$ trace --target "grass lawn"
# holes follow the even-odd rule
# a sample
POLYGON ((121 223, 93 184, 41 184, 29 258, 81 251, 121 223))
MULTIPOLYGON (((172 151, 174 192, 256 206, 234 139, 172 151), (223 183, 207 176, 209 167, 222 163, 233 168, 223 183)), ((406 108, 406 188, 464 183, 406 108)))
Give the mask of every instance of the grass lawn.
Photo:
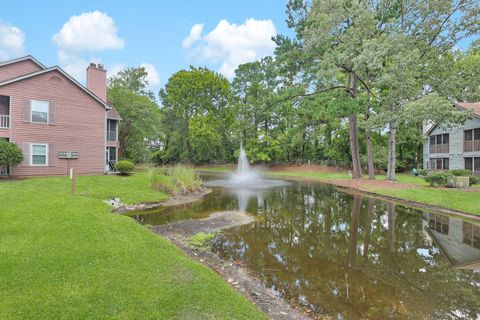
POLYGON ((380 189, 374 188, 366 188, 370 191, 378 194, 390 196, 409 200, 428 204, 475 214, 480 216, 480 192, 473 192, 456 189, 436 188, 425 186, 424 187, 408 189, 388 189, 384 188, 380 189))
POLYGON ((266 318, 259 309, 225 283, 216 273, 189 258, 168 241, 155 235, 128 217, 110 213, 111 208, 100 200, 110 197, 119 197, 125 202, 154 201, 165 199, 167 195, 151 190, 147 173, 138 173, 131 177, 105 176, 90 176, 78 177, 78 195, 70 195, 70 181, 67 177, 38 178, 16 181, 0 181, 0 319, 226 319, 230 318, 253 319, 266 318))

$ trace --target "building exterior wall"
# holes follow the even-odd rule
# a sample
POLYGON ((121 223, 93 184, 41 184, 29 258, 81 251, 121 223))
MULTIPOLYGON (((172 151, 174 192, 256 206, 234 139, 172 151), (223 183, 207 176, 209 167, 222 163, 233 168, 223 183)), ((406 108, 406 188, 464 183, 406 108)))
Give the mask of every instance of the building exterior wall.
POLYGON ((86 93, 58 71, 53 71, 47 73, 0 87, 0 95, 11 96, 11 117, 10 140, 21 147, 26 143, 44 143, 52 146, 49 156, 53 161, 47 166, 32 166, 25 164, 13 168, 11 174, 15 176, 54 175, 66 175, 71 167, 75 169, 78 174, 102 174, 105 169, 105 130, 106 114, 105 107, 86 93), (24 122, 23 111, 25 101, 30 99, 49 101, 55 103, 54 114, 55 120, 53 124, 43 124, 24 122), (73 160, 58 159, 56 154, 61 151, 75 151, 80 153, 79 159, 73 160))
POLYGON ((91 64, 87 69, 87 88, 98 97, 102 100, 106 102, 107 101, 106 82, 107 81, 106 70, 102 67, 98 67, 94 64, 91 64))
POLYGON ((475 118, 466 121, 463 126, 445 129, 437 127, 431 131, 429 136, 426 140, 423 147, 424 156, 423 161, 424 168, 429 168, 429 158, 449 158, 450 169, 464 169, 464 157, 480 157, 480 152, 464 152, 464 130, 480 128, 480 118, 474 117, 475 118), (429 137, 433 135, 442 134, 444 133, 449 133, 449 153, 440 153, 430 154, 429 150, 430 142, 429 137))
POLYGON ((38 71, 43 69, 39 65, 28 59, 25 60, 5 65, 0 67, 0 82, 6 80, 18 77, 19 76, 38 71))

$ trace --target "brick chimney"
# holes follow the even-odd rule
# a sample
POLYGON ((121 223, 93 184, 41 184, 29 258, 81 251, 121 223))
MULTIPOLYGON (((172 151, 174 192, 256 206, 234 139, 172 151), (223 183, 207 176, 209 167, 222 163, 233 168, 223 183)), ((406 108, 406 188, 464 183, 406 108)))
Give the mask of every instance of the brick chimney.
POLYGON ((105 102, 107 101, 107 82, 106 71, 101 63, 97 65, 91 62, 87 69, 87 88, 97 96, 105 102))

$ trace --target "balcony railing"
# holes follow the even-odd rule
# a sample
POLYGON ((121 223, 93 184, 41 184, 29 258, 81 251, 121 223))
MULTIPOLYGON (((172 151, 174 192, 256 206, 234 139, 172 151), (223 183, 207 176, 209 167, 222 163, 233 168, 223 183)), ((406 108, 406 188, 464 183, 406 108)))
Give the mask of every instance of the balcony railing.
POLYGON ((117 132, 115 131, 107 131, 107 141, 117 141, 117 132))
POLYGON ((7 128, 7 130, 10 126, 10 116, 8 115, 0 115, 0 128, 6 129, 4 128, 7 128))
POLYGON ((449 144, 439 144, 437 145, 430 145, 430 152, 431 154, 436 153, 449 153, 449 144))
POLYGON ((469 152, 480 151, 480 140, 474 140, 470 141, 464 141, 464 152, 469 152))

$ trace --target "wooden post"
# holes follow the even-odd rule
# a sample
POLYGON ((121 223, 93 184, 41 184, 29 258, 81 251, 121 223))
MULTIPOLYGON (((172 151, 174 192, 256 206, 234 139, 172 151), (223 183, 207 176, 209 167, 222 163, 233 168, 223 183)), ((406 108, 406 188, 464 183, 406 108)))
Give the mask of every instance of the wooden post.
POLYGON ((76 176, 75 171, 72 167, 70 171, 70 175, 72 182, 72 194, 75 194, 76 192, 76 176))

